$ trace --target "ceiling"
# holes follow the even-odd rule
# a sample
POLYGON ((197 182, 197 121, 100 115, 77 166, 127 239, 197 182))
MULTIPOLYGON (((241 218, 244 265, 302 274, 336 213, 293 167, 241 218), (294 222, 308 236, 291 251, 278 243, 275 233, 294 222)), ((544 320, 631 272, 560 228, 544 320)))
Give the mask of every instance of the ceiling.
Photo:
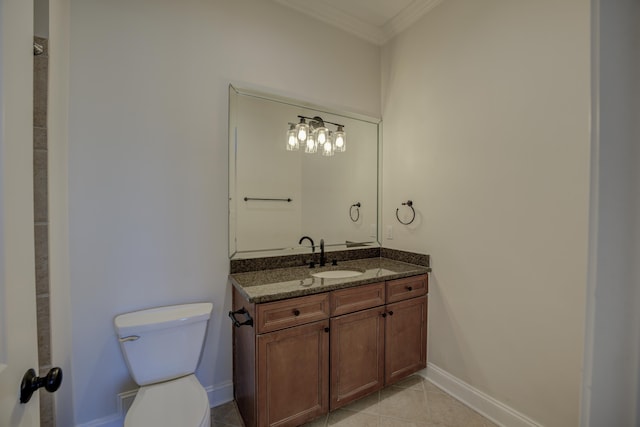
POLYGON ((377 45, 382 45, 415 22, 426 13, 439 4, 443 0, 273 0, 281 4, 313 17, 324 22, 342 29, 377 45))

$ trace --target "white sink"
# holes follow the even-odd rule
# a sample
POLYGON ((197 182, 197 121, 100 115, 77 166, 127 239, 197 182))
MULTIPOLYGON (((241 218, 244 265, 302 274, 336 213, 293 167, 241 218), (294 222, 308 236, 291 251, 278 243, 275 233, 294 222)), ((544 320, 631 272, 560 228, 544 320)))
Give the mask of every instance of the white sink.
POLYGON ((320 278, 332 279, 347 278, 359 276, 364 273, 359 271, 349 270, 328 270, 330 271, 325 271, 311 274, 312 276, 320 278))

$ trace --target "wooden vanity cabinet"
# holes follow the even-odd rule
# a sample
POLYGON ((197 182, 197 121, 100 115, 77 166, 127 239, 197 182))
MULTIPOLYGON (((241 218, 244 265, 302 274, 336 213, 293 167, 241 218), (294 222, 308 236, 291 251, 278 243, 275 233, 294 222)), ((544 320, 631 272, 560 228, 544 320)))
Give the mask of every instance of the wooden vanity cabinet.
POLYGON ((386 287, 386 309, 387 315, 385 325, 385 386, 394 383, 417 371, 426 367, 427 335, 428 275, 421 275, 389 281, 386 287))
POLYGON ((427 335, 427 296, 422 296, 391 304, 386 305, 387 314, 385 321, 385 385, 389 385, 398 381, 417 371, 426 367, 427 335))
POLYGON ((331 359, 330 410, 336 409, 402 379, 415 372, 426 367, 427 311, 427 296, 428 284, 426 275, 388 281, 384 283, 351 288, 332 292, 332 315, 334 311, 343 312, 334 308, 334 300, 352 301, 351 306, 357 304, 359 310, 374 307, 369 309, 331 318, 331 359))
POLYGON ((312 295, 259 304, 251 304, 233 287, 233 310, 246 309, 247 318, 253 318, 253 325, 233 329, 234 394, 238 408, 247 427, 282 426, 297 426, 397 381, 426 366, 427 310, 427 275, 365 285, 312 295))
POLYGON ((350 402, 380 389, 384 386, 385 310, 385 282, 331 292, 331 303, 332 315, 343 314, 331 319, 330 345, 331 359, 330 411, 336 409, 350 402))
POLYGON ((234 395, 238 408, 247 427, 264 426, 298 426, 329 411, 329 295, 325 293, 260 304, 249 303, 234 287, 233 294, 233 311, 244 309, 253 324, 235 328, 233 333, 234 395))
POLYGON ((257 402, 258 426, 293 425, 300 425, 323 414, 328 411, 329 371, 329 320, 323 320, 318 322, 286 329, 257 336, 257 402))

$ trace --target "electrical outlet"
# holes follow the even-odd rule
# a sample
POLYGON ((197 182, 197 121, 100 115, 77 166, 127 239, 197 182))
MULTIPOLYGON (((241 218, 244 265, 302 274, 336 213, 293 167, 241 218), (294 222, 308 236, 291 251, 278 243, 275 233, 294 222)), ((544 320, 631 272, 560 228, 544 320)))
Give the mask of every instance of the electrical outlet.
POLYGON ((390 240, 393 239, 393 227, 390 225, 388 225, 386 231, 386 238, 390 240))

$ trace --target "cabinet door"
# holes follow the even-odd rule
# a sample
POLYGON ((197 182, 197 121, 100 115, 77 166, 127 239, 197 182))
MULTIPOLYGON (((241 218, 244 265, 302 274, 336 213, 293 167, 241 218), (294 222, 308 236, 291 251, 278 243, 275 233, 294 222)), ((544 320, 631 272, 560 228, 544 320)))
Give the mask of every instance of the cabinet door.
POLYGON ((257 336, 258 426, 296 426, 323 414, 328 411, 329 345, 329 320, 317 322, 257 336))
POLYGON ((386 329, 385 370, 385 385, 391 384, 417 371, 426 367, 427 311, 427 295, 387 305, 386 329))
POLYGON ((331 319, 331 399, 330 408, 333 410, 383 387, 384 375, 384 317, 385 313, 384 306, 341 316, 331 319))

